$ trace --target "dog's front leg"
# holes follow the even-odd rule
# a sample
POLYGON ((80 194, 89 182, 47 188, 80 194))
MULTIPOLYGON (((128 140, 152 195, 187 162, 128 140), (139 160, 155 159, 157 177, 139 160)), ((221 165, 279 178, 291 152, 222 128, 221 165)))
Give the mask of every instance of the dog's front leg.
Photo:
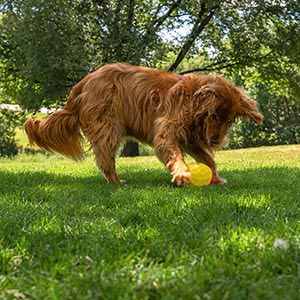
POLYGON ((175 182, 177 186, 181 186, 190 183, 190 173, 184 161, 183 156, 176 142, 168 142, 166 141, 162 142, 156 141, 155 148, 158 158, 164 163, 166 167, 170 172, 172 176, 172 182, 175 182))
POLYGON ((190 179, 191 175, 184 161, 181 153, 179 149, 179 152, 175 151, 175 153, 170 157, 169 157, 168 161, 165 165, 169 170, 172 176, 172 182, 174 182, 179 186, 185 185, 190 183, 190 179))

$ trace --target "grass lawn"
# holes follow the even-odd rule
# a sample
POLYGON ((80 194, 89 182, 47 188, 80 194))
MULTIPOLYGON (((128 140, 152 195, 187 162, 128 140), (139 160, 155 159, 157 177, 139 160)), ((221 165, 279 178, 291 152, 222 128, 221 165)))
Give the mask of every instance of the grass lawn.
POLYGON ((77 164, 60 156, 28 155, 23 154, 13 159, 0 159, 0 299, 77 300, 90 299, 214 299, 300 299, 300 145, 294 145, 218 152, 219 172, 230 182, 226 187, 219 186, 174 188, 170 183, 170 176, 155 157, 141 157, 133 159, 117 159, 119 176, 127 182, 122 185, 107 185, 90 156, 85 162, 77 164), (283 239, 283 247, 274 246, 275 239, 283 239))

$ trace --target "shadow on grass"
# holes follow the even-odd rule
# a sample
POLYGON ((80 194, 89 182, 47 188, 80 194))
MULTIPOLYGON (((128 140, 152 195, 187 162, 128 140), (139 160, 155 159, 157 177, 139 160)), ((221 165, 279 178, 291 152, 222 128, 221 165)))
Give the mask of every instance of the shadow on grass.
MULTIPOLYGON (((227 178, 230 183, 226 186, 189 187, 175 188, 169 181, 171 176, 163 170, 152 169, 145 171, 135 170, 123 171, 120 176, 127 179, 126 183, 121 185, 115 184, 107 184, 100 174, 93 176, 83 176, 56 175, 46 172, 30 172, 14 173, 0 171, 1 184, 0 189, 1 197, 5 196, 8 201, 3 201, 3 205, 18 205, 24 203, 31 206, 44 204, 48 207, 59 210, 70 206, 73 213, 79 213, 82 208, 94 206, 100 210, 116 208, 124 210, 124 214, 138 214, 139 209, 144 209, 146 215, 153 210, 157 211, 157 205, 171 209, 176 213, 176 206, 183 206, 190 201, 193 209, 190 213, 196 216, 195 211, 205 212, 205 205, 214 212, 211 216, 213 222, 213 215, 218 216, 222 215, 221 220, 227 220, 234 211, 239 211, 241 216, 246 215, 253 215, 253 219, 261 215, 254 212, 259 209, 266 210, 265 206, 274 207, 283 205, 287 201, 290 206, 299 199, 299 190, 297 186, 298 171, 290 168, 277 167, 275 168, 264 168, 257 170, 250 170, 230 172, 223 172, 222 175, 227 178)), ((140 222, 136 225, 140 225, 144 222, 140 222)))
MULTIPOLYGON (((121 169, 120 176, 128 181, 123 185, 108 185, 99 173, 91 176, 77 175, 56 175, 46 172, 26 172, 16 173, 0 171, 1 187, 0 223, 2 246, 26 253, 18 268, 23 268, 24 273, 35 270, 35 274, 23 278, 33 278, 42 274, 50 274, 51 280, 59 281, 70 276, 73 285, 79 284, 86 287, 101 290, 101 283, 106 288, 112 285, 124 285, 125 291, 131 285, 135 285, 134 291, 148 289, 158 294, 160 290, 142 281, 138 285, 137 272, 143 270, 153 274, 155 266, 162 265, 176 268, 181 265, 190 266, 195 259, 199 263, 201 257, 216 252, 214 259, 224 262, 223 255, 227 250, 228 260, 234 256, 243 261, 245 255, 255 261, 258 249, 257 240, 244 242, 252 243, 249 252, 243 253, 230 242, 232 231, 238 232, 243 240, 243 231, 250 230, 271 235, 289 221, 289 229, 293 231, 293 226, 297 226, 300 215, 298 206, 299 192, 297 186, 298 170, 279 167, 221 173, 230 182, 227 187, 218 186, 173 188, 169 182, 170 176, 163 170, 151 169, 146 171, 121 169), (219 247, 229 247, 226 251, 219 247), (80 279, 78 274, 86 274, 80 279), (113 272, 115 277, 110 280, 113 272), (226 242, 220 244, 221 239, 226 242)), ((8 259, 1 264, 3 272, 9 273, 11 264, 8 259)), ((192 274, 184 274, 189 279, 192 274)))
MULTIPOLYGON (((203 211, 203 202, 210 201, 215 208, 220 201, 236 203, 235 199, 241 198, 245 199, 245 203, 258 199, 262 196, 270 198, 268 204, 273 205, 287 198, 296 200, 299 195, 299 189, 297 189, 298 171, 294 169, 279 167, 231 172, 223 172, 222 175, 228 179, 229 183, 226 187, 218 186, 176 188, 169 182, 170 178, 169 174, 163 170, 152 169, 145 171, 135 169, 121 172, 121 177, 127 179, 126 183, 121 185, 115 184, 107 184, 100 173, 94 176, 83 176, 56 175, 46 172, 31 172, 13 173, 0 171, 1 184, 0 188, 1 196, 13 196, 13 200, 16 204, 20 202, 40 203, 49 201, 48 205, 54 203, 63 205, 67 203, 75 202, 79 205, 101 205, 101 207, 112 207, 118 205, 124 208, 141 203, 149 208, 156 200, 162 203, 167 201, 168 205, 191 197, 196 199, 200 197, 200 201, 194 200, 203 211)), ((221 210, 215 214, 223 213, 221 210)))
MULTIPOLYGON (((296 169, 284 167, 275 167, 273 168, 263 168, 259 169, 230 172, 223 171, 221 175, 228 179, 229 184, 225 186, 214 186, 196 187, 190 186, 182 188, 177 188, 169 182, 171 178, 168 173, 162 169, 155 169, 139 170, 133 169, 120 171, 120 177, 126 180, 124 184, 107 184, 100 172, 93 176, 75 175, 57 175, 45 171, 23 172, 16 173, 7 171, 0 171, 0 175, 1 183, 0 188, 1 196, 6 195, 11 195, 20 196, 20 200, 34 200, 35 192, 46 195, 51 194, 58 199, 65 196, 76 197, 75 190, 81 196, 85 193, 89 195, 94 195, 95 202, 99 199, 105 198, 108 203, 109 201, 108 197, 117 191, 122 191, 130 196, 131 191, 141 191, 156 194, 158 189, 159 194, 169 200, 172 193, 184 195, 185 196, 197 194, 202 195, 227 195, 233 197, 242 195, 246 197, 254 194, 258 195, 267 194, 269 195, 280 194, 284 197, 289 194, 294 199, 299 193, 299 189, 297 189, 299 172, 296 169), (33 199, 28 199, 23 195, 28 195, 28 191, 32 192, 33 199)), ((81 201, 80 196, 77 201, 81 201)))

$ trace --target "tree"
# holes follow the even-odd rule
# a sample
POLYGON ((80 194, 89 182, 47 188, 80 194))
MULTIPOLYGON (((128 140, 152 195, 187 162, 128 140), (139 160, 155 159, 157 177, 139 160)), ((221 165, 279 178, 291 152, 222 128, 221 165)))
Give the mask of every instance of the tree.
POLYGON ((1 75, 0 88, 5 99, 19 103, 30 109, 37 109, 42 106, 60 106, 72 85, 89 72, 106 63, 118 61, 124 61, 135 64, 156 67, 164 67, 172 71, 187 73, 192 71, 201 72, 221 72, 231 77, 241 84, 246 83, 239 75, 244 69, 249 74, 255 73, 266 82, 284 80, 293 93, 298 93, 300 49, 297 44, 300 36, 299 24, 300 8, 296 0, 283 1, 277 0, 260 1, 194 0, 187 1, 177 0, 152 0, 148 1, 132 0, 69 0, 63 1, 55 0, 50 2, 42 0, 0 0, 0 6, 2 13, 0 52, 1 75), (198 62, 190 69, 183 69, 188 58, 198 62), (172 52, 174 61, 168 60, 172 52))
MULTIPOLYGON (((167 52, 172 49, 179 55, 168 69, 172 71, 180 70, 179 66, 186 55, 203 57, 202 64, 188 71, 210 71, 234 69, 239 67, 250 66, 265 67, 271 63, 268 73, 274 75, 274 64, 285 62, 284 72, 290 64, 299 64, 300 52, 297 42, 300 35, 299 24, 300 8, 297 0, 283 1, 276 0, 264 1, 257 0, 247 1, 228 1, 224 0, 206 1, 194 0, 188 1, 176 0, 172 1, 158 0, 147 1, 125 0, 108 1, 104 0, 74 0, 46 2, 42 0, 1 0, 0 5, 2 13, 0 60, 2 65, 1 81, 3 92, 8 95, 19 96, 17 101, 30 107, 34 101, 24 101, 24 90, 30 89, 30 93, 37 94, 38 105, 55 103, 63 98, 73 84, 100 65, 110 62, 121 61, 152 66, 158 66, 165 60, 167 52), (6 88, 10 79, 18 82, 18 87, 12 92, 12 88, 6 88), (172 40, 164 38, 163 35, 174 35, 172 40), (178 33, 183 26, 185 29, 183 34, 178 33)), ((293 73, 292 79, 299 79, 293 73)))
MULTIPOLYGON (((233 128, 232 133, 230 146, 233 148, 241 148, 266 145, 296 144, 300 143, 300 114, 299 87, 293 84, 293 79, 289 80, 287 76, 277 77, 280 71, 284 72, 279 65, 274 73, 273 78, 267 70, 264 75, 261 69, 257 69, 253 67, 246 67, 241 70, 236 69, 231 73, 231 77, 245 87, 246 90, 251 94, 253 98, 259 99, 261 105, 260 109, 265 117, 262 126, 254 126, 249 122, 240 122, 233 128)), ((296 73, 300 68, 294 65, 296 73)), ((284 68, 287 73, 289 68, 284 68)))
POLYGON ((83 33, 83 24, 76 17, 76 7, 72 7, 74 1, 57 1, 26 0, 22 1, 5 1, 2 5, 3 13, 2 17, 0 53, 0 60, 3 66, 1 74, 1 87, 6 98, 18 103, 29 109, 37 109, 43 106, 56 105, 61 103, 70 88, 84 75, 89 71, 88 51, 86 49, 86 40, 83 33))

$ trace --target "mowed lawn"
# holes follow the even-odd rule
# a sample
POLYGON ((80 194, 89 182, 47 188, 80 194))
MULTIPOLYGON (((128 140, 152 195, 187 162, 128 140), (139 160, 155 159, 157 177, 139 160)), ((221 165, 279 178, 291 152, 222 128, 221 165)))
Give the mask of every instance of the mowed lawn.
POLYGON ((170 183, 170 176, 155 157, 142 157, 131 159, 117 159, 118 175, 127 182, 122 185, 107 184, 97 169, 91 156, 82 163, 75 163, 61 156, 29 155, 23 154, 13 159, 0 159, 0 299, 56 299, 60 300, 107 299, 270 299, 300 299, 300 145, 268 147, 219 152, 216 156, 221 176, 227 178, 229 184, 224 187, 218 186, 174 188, 170 183))

